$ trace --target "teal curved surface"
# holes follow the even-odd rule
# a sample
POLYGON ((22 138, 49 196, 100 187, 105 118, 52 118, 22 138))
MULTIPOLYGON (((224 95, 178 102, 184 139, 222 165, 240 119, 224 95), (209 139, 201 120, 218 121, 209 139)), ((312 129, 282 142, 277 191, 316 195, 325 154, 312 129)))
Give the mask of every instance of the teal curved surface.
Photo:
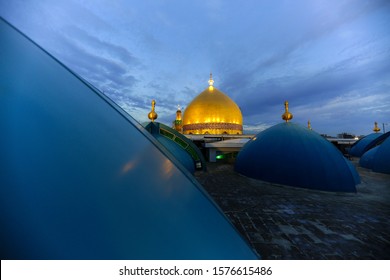
POLYGON ((383 143, 379 145, 378 149, 374 156, 374 158, 372 170, 375 172, 390 174, 390 137, 387 137, 387 138, 383 143))
POLYGON ((390 132, 385 132, 387 133, 382 134, 378 137, 376 138, 372 141, 370 143, 367 147, 366 150, 367 151, 375 147, 381 145, 389 136, 390 138, 390 132))
POLYGON ((169 156, 179 161, 187 170, 193 174, 197 168, 206 171, 206 162, 202 154, 196 145, 192 141, 181 134, 175 130, 161 123, 157 122, 151 122, 143 124, 145 129, 163 145, 168 151, 169 156))
POLYGON ((349 151, 349 154, 356 157, 361 157, 370 147, 370 145, 374 140, 383 135, 382 133, 372 133, 362 138, 356 142, 352 145, 349 151))
POLYGON ((154 136, 157 140, 159 142, 166 148, 167 148, 170 153, 172 153, 173 157, 179 161, 189 172, 193 174, 195 171, 195 164, 192 158, 186 151, 181 148, 174 142, 161 135, 154 135, 154 136))
POLYGON ((359 165, 362 167, 370 169, 374 168, 373 167, 374 162, 376 153, 377 153, 379 146, 377 146, 373 148, 364 153, 361 157, 359 161, 359 165))
POLYGON ((375 172, 390 174, 390 134, 385 133, 384 141, 377 146, 369 150, 365 153, 363 155, 360 159, 359 163, 362 167, 366 168, 371 169, 375 172))
POLYGON ((256 255, 188 171, 169 159, 164 153, 159 143, 128 115, 112 102, 0 18, 0 130, 2 134, 0 140, 0 258, 5 259, 257 259, 256 255))
POLYGON ((378 172, 390 174, 390 143, 390 132, 383 134, 372 141, 368 147, 369 148, 361 157, 359 161, 360 166, 366 168, 371 169, 376 172, 378 172))
POLYGON ((356 184, 361 181, 355 168, 352 164, 347 162, 345 158, 337 148, 325 139, 315 132, 299 125, 294 123, 289 122, 279 124, 269 128, 259 133, 245 145, 238 155, 235 164, 235 170, 240 173, 246 176, 274 183, 297 187, 327 191, 342 192, 356 192, 356 184))

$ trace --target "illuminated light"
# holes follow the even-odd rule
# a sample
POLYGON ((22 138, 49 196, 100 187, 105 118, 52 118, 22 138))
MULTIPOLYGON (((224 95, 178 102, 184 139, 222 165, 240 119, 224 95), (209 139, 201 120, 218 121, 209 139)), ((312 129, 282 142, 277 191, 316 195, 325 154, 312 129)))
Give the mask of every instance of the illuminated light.
POLYGON ((210 77, 208 82, 209 84, 209 90, 211 87, 211 91, 213 88, 214 80, 212 78, 212 73, 210 73, 210 77))
POLYGON ((173 166, 172 162, 170 160, 166 159, 163 164, 162 167, 163 172, 166 177, 167 178, 168 178, 172 177, 174 169, 173 166))
POLYGON ((136 163, 136 160, 134 160, 127 162, 122 168, 121 173, 124 174, 128 172, 132 169, 133 169, 136 163))
POLYGON ((217 159, 222 159, 226 156, 222 154, 221 155, 217 155, 216 158, 217 159))

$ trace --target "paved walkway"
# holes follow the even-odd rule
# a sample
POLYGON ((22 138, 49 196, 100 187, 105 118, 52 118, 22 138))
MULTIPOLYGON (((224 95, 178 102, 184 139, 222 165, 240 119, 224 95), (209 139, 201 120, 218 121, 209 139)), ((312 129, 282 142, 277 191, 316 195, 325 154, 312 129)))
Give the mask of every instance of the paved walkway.
POLYGON ((248 178, 239 174, 235 173, 231 164, 209 163, 207 172, 198 172, 194 175, 214 199, 238 230, 264 259, 390 259, 390 175, 381 174, 358 168, 362 180, 357 193, 336 193, 308 190, 297 188, 276 185, 248 178))

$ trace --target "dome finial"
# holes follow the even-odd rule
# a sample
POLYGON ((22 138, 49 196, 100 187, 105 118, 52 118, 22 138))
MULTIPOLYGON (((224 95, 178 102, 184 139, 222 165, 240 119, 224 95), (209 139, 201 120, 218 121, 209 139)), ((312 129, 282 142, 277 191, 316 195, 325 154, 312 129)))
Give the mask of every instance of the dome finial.
POLYGON ((156 112, 155 111, 155 107, 156 101, 154 100, 152 100, 151 105, 152 103, 152 108, 148 115, 148 118, 154 122, 155 118, 156 120, 158 116, 156 112))
POLYGON ((376 123, 375 121, 373 130, 376 134, 377 133, 381 130, 380 129, 377 125, 377 122, 376 123))
POLYGON ((308 129, 311 130, 312 130, 311 123, 309 119, 308 121, 308 129))
POLYGON ((288 101, 286 101, 284 102, 285 108, 285 112, 282 116, 282 119, 286 121, 287 122, 293 118, 293 116, 288 110, 288 101))
POLYGON ((214 80, 212 78, 212 74, 210 71, 210 77, 208 82, 209 84, 209 89, 212 90, 213 88, 214 80))

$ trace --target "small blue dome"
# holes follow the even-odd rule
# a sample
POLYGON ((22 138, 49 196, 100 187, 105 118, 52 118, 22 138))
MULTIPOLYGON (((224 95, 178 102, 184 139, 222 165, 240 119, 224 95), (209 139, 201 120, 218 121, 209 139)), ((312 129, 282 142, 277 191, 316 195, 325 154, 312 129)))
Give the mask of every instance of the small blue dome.
POLYGON ((356 192, 355 184, 360 183, 360 179, 355 168, 351 163, 347 161, 337 148, 325 139, 315 132, 299 125, 289 122, 276 125, 261 132, 257 135, 245 145, 238 155, 235 166, 236 171, 246 176, 274 183, 298 187, 328 191, 347 192, 356 192))
POLYGON ((349 154, 356 157, 361 157, 366 151, 370 149, 370 143, 382 135, 384 134, 380 133, 372 133, 362 138, 356 142, 352 145, 349 151, 349 154))
POLYGON ((359 161, 359 165, 362 167, 366 168, 371 169, 373 168, 373 164, 375 156, 376 153, 379 147, 380 146, 377 146, 373 148, 364 153, 361 157, 359 161))
POLYGON ((371 149, 364 153, 359 162, 362 167, 371 169, 375 172, 385 173, 390 174, 390 133, 385 133, 382 138, 383 142, 379 145, 371 149))

